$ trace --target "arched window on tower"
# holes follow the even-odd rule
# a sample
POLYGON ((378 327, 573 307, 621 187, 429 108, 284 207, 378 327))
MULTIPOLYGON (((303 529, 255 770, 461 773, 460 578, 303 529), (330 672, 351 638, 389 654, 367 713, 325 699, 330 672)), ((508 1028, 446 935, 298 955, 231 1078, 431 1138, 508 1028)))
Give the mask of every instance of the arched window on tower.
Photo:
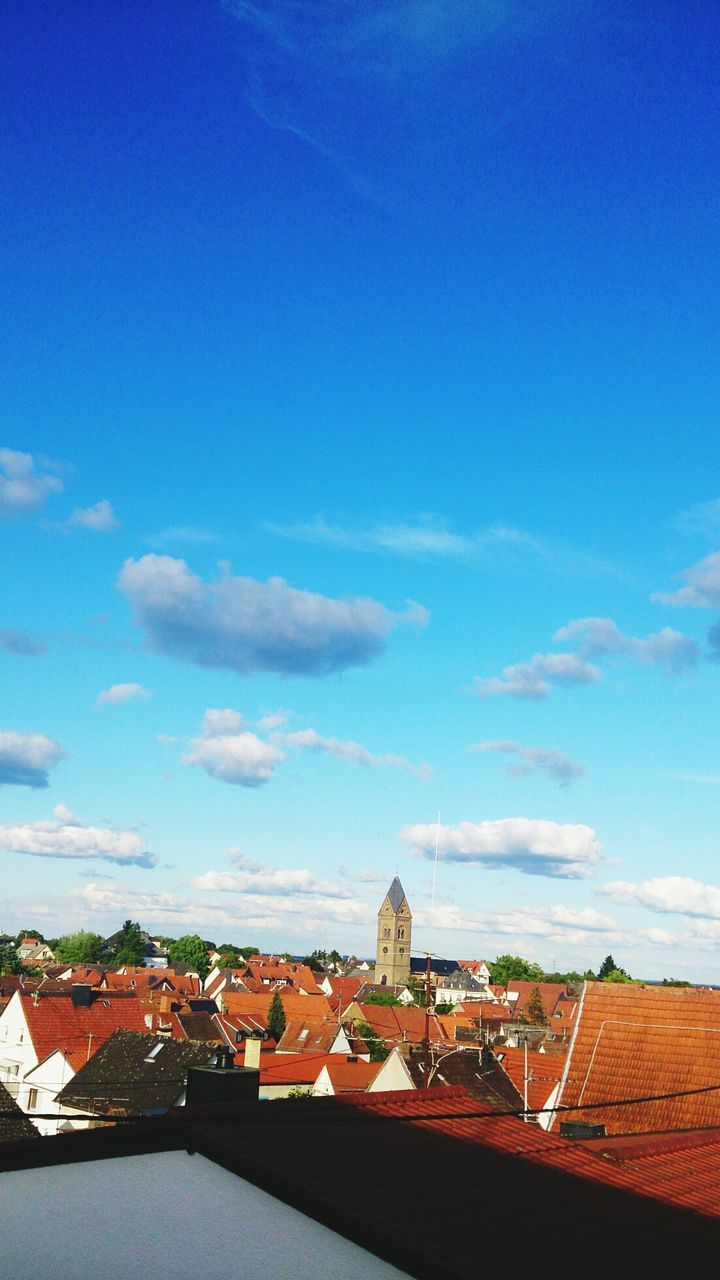
POLYGON ((389 928, 385 928, 383 934, 384 938, 390 939, 391 935, 391 929, 389 928))
POLYGON ((399 927, 397 931, 397 939, 404 939, 405 935, 405 931, 404 927, 399 927))

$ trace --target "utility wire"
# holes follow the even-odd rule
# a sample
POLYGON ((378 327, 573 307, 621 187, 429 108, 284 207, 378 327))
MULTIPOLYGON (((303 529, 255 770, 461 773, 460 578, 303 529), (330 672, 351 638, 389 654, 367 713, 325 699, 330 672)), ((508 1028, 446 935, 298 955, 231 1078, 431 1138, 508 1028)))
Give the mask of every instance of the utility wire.
MULTIPOLYGON (((694 1096, 720 1090, 720 1083, 707 1086, 658 1094, 645 1095, 604 1102, 537 1108, 524 1108, 490 1112, 473 1109, 460 1112, 456 1111, 406 1115, 385 1115, 375 1111, 369 1112, 374 1119, 393 1122, 430 1123, 441 1120, 460 1121, 471 1118, 487 1121, 510 1117, 524 1117, 548 1114, 567 1114, 572 1112, 616 1108, 639 1104, 694 1096)), ((75 1117, 67 1115, 31 1113, 34 1119, 96 1119, 85 1114, 75 1117)), ((339 1110, 334 1116, 332 1124, 358 1120, 364 1109, 344 1116, 339 1110)), ((140 1120, 149 1118, 139 1113, 135 1116, 115 1117, 96 1117, 102 1119, 140 1120)), ((0 1118, 17 1118, 17 1111, 0 1111, 0 1118)), ((243 1117, 246 1122, 251 1117, 243 1117)), ((308 1113, 303 1110, 303 1117, 308 1113)))

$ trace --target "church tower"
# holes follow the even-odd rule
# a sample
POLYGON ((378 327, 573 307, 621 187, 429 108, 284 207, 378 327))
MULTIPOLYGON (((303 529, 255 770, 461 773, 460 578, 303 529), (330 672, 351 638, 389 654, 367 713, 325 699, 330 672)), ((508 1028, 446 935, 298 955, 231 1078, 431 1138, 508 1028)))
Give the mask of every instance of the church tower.
POLYGON ((412 916, 401 882, 396 875, 378 912, 376 960, 374 979, 376 984, 386 984, 390 986, 409 981, 410 975, 410 959, 412 916))

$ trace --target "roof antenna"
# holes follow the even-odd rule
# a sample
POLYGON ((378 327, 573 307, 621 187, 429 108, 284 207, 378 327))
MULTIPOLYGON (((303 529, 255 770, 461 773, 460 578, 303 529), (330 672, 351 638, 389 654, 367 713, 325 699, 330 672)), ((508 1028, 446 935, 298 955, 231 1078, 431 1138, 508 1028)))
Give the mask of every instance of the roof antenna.
POLYGON ((435 898, 436 880, 439 851, 440 831, 440 809, 438 811, 436 826, 436 834, 435 851, 433 869, 431 908, 431 933, 434 928, 435 920, 435 898))

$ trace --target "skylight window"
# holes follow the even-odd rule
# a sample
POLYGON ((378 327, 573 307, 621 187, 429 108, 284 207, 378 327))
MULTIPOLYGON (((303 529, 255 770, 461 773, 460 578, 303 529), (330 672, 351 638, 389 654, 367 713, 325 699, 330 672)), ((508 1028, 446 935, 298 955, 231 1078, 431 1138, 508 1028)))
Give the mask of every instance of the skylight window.
POLYGON ((144 1062, 149 1063, 154 1062, 157 1057, 165 1045, 161 1042, 156 1044, 146 1057, 144 1062))

